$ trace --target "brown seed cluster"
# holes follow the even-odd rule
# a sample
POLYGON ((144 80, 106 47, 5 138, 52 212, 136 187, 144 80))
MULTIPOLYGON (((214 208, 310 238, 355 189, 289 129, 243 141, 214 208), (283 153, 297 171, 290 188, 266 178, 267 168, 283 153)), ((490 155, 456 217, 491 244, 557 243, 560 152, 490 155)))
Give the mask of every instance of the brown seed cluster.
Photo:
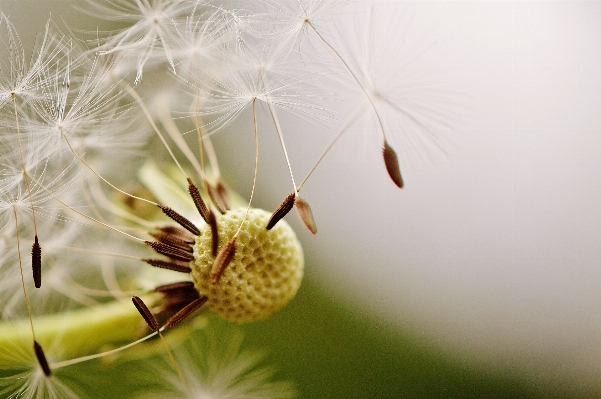
MULTIPOLYGON (((285 306, 294 296, 300 285, 303 276, 304 260, 301 246, 292 229, 286 222, 280 221, 271 231, 265 228, 271 216, 268 212, 258 209, 250 209, 248 217, 237 236, 235 255, 217 282, 213 283, 211 276, 211 270, 215 260, 211 253, 211 231, 208 225, 204 226, 194 245, 194 261, 190 262, 194 284, 200 295, 208 297, 206 304, 215 313, 228 320, 241 323, 256 321, 263 319, 285 306)), ((244 217, 245 209, 236 209, 228 211, 217 218, 220 249, 232 239, 244 217)))

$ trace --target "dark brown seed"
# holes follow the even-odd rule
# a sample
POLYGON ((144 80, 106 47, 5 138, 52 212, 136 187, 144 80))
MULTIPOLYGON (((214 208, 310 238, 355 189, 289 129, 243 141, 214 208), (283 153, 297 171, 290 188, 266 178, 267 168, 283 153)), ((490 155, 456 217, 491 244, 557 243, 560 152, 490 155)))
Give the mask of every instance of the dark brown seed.
POLYGON ((157 259, 140 259, 144 262, 152 266, 184 273, 191 273, 191 269, 190 267, 173 262, 170 262, 157 259))
POLYGON ((200 307, 209 299, 205 296, 196 299, 187 305, 178 312, 167 321, 164 326, 165 329, 170 328, 178 324, 186 318, 200 307))
POLYGON ((142 299, 136 296, 132 296, 132 301, 134 305, 137 309, 140 314, 148 325, 151 330, 155 331, 159 331, 159 325, 157 321, 142 299))
POLYGON ((388 173, 390 177, 393 181, 399 188, 403 188, 404 184, 399 165, 398 158, 395 151, 389 145, 385 139, 384 144, 382 151, 385 163, 388 173))
POLYGON ((311 209, 307 202, 306 202, 299 197, 297 197, 295 203, 298 213, 305 226, 310 230, 312 234, 317 234, 317 229, 312 213, 311 209))
POLYGON ((34 351, 39 364, 43 371, 46 377, 50 377, 52 373, 48 362, 44 352, 40 344, 36 341, 34 341, 34 351))
POLYGON ((185 262, 189 262, 194 260, 194 256, 191 254, 178 248, 169 245, 164 243, 158 242, 144 241, 145 243, 158 253, 159 253, 173 259, 178 260, 185 262))
POLYGON ((42 252, 40 244, 39 244, 37 235, 36 234, 34 243, 32 246, 32 262, 33 278, 36 289, 41 287, 41 256, 42 252))
POLYGON ((193 249, 191 245, 177 236, 168 234, 161 231, 157 232, 149 233, 149 234, 158 241, 183 250, 187 252, 192 253, 193 249))
POLYGON ((211 252, 213 257, 217 256, 218 249, 219 243, 218 227, 216 218, 214 213, 211 210, 209 217, 208 223, 210 227, 211 231, 211 252))
POLYGON ((189 281, 183 281, 185 282, 180 282, 163 285, 156 287, 155 290, 157 292, 167 292, 173 290, 185 289, 194 288, 194 283, 189 281))
POLYGON ((224 184, 220 181, 217 183, 216 190, 218 196, 221 200, 223 207, 227 210, 231 209, 231 204, 229 194, 224 184))
POLYGON ((170 289, 166 289, 161 292, 163 299, 161 306, 161 310, 162 314, 168 317, 173 315, 184 307, 200 297, 199 293, 192 284, 191 286, 182 285, 178 287, 171 287, 170 289))
POLYGON ((163 226, 165 227, 160 227, 157 229, 163 233, 171 235, 176 236, 182 240, 189 244, 194 244, 195 240, 192 236, 191 237, 188 231, 174 226, 163 226))
POLYGON ((292 208, 295 202, 296 195, 295 191, 287 196, 284 200, 276 209, 272 214, 271 218, 270 218, 266 227, 267 230, 271 230, 292 208))
POLYGON ((189 185, 188 190, 192 198, 199 213, 206 223, 208 223, 209 210, 202 198, 198 187, 194 184, 190 178, 187 178, 189 185))
POLYGON ((200 235, 200 230, 191 222, 189 220, 172 209, 161 205, 157 206, 169 217, 196 236, 200 235))
POLYGON ((214 284, 218 283, 225 270, 234 258, 236 250, 235 242, 237 237, 235 237, 224 246, 218 254, 212 266, 211 273, 211 282, 214 284))
POLYGON ((208 183, 207 186, 208 193, 212 201, 221 213, 224 214, 230 207, 229 195, 224 185, 219 181, 216 186, 212 186, 208 183))

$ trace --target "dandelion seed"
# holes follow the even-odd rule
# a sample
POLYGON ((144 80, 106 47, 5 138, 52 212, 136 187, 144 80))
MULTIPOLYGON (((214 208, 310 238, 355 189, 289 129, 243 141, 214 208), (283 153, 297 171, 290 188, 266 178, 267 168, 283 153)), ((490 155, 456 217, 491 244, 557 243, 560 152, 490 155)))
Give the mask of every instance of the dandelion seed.
POLYGON ((217 219, 214 213, 211 212, 209 215, 209 219, 208 223, 210 227, 211 239, 211 253, 213 257, 216 257, 218 252, 219 238, 217 219))
POLYGON ((188 317, 199 308, 207 301, 208 297, 201 297, 196 299, 187 305, 183 308, 166 322, 164 328, 166 329, 171 328, 182 322, 186 318, 188 317))
POLYGON ((150 235, 158 241, 166 244, 183 250, 192 253, 192 248, 188 242, 180 238, 176 235, 168 234, 161 231, 156 233, 150 233, 150 235))
POLYGON ((432 47, 428 42, 406 40, 411 28, 405 23, 407 19, 402 13, 403 9, 391 3, 375 3, 364 13, 358 13, 339 18, 334 25, 338 33, 336 49, 360 88, 366 101, 357 112, 364 113, 364 108, 371 108, 381 135, 381 139, 376 141, 381 147, 387 171, 392 181, 400 188, 406 183, 401 175, 400 161, 404 159, 427 159, 445 152, 443 134, 452 130, 451 122, 457 119, 455 109, 462 102, 456 93, 444 90, 445 82, 435 80, 435 73, 432 69, 414 65, 432 47), (389 29, 401 23, 402 28, 389 29))
POLYGON ((173 259, 185 262, 191 262, 195 258, 188 252, 161 242, 155 242, 145 241, 146 244, 158 253, 166 256, 173 259))
POLYGON ((280 220, 294 207, 295 201, 297 194, 295 191, 287 196, 284 200, 276 209, 273 213, 268 222, 266 228, 267 230, 271 230, 277 223, 280 220))
POLYGON ((191 222, 187 219, 170 208, 160 205, 158 205, 165 215, 169 217, 175 221, 191 233, 196 236, 200 234, 200 232, 196 226, 191 222))
POLYGON ((194 283, 192 282, 176 282, 178 283, 174 283, 161 286, 155 288, 156 293, 157 292, 166 292, 174 290, 178 290, 184 288, 194 288, 194 283))
MULTIPOLYGON (((22 180, 0 189, 0 224, 3 234, 8 234, 0 239, 13 250, 5 251, 0 266, 0 297, 3 301, 1 311, 5 317, 25 308, 23 289, 28 285, 26 281, 21 279, 18 272, 24 264, 19 248, 19 237, 34 236, 31 257, 34 285, 38 287, 41 285, 41 247, 37 238, 36 231, 45 236, 56 235, 48 243, 60 238, 66 241, 70 238, 71 229, 65 229, 59 234, 49 232, 56 227, 55 218, 58 217, 56 210, 47 210, 54 196, 69 191, 78 180, 78 176, 73 174, 73 163, 65 170, 59 172, 55 175, 56 171, 50 170, 47 163, 42 170, 34 170, 29 173, 30 179, 29 187, 22 180), (31 203, 36 203, 35 213, 37 217, 34 224, 34 216, 31 212, 31 203)), ((44 293, 31 291, 28 300, 44 296, 44 293)), ((53 250, 46 253, 52 254, 53 250)))
MULTIPOLYGON (((390 94, 396 96, 400 93, 404 93, 408 90, 392 90, 391 86, 398 85, 398 82, 390 82, 386 85, 375 87, 375 81, 382 81, 382 77, 374 73, 373 66, 390 65, 390 62, 376 62, 373 58, 373 51, 366 47, 374 45, 372 39, 375 34, 371 31, 381 27, 381 23, 376 27, 371 21, 375 9, 387 8, 378 4, 366 12, 350 13, 350 17, 340 17, 340 13, 332 25, 338 30, 337 40, 342 45, 337 48, 331 39, 324 36, 322 29, 315 24, 320 18, 330 15, 334 9, 351 2, 345 1, 314 1, 308 0, 289 5, 288 3, 266 2, 275 12, 288 16, 280 26, 280 34, 284 42, 295 43, 303 37, 312 35, 332 53, 350 76, 363 95, 375 117, 379 133, 384 143, 384 159, 387 170, 394 183, 401 189, 404 184, 398 164, 398 157, 389 142, 391 129, 385 127, 389 122, 383 119, 383 107, 391 107, 395 112, 394 119, 405 118, 427 135, 432 135, 425 120, 421 120, 427 107, 420 104, 409 104, 405 106, 394 100, 390 94), (357 18, 367 15, 369 19, 368 24, 355 22, 348 30, 349 24, 340 29, 345 19, 357 18), (350 30, 357 35, 352 41, 343 33, 350 30), (364 47, 357 50, 357 44, 364 47)), ((442 114, 440 111, 429 114, 431 119, 444 125, 442 114)), ((399 52, 395 50, 389 50, 381 54, 389 57, 399 52)), ((379 40, 386 44, 403 42, 400 40, 379 40)), ((395 15, 398 9, 386 10, 395 15)), ((389 19, 395 23, 398 23, 397 19, 389 19)))
POLYGON ((211 281, 214 285, 218 283, 225 270, 234 259, 236 251, 236 247, 235 243, 236 239, 235 235, 221 250, 218 254, 211 268, 211 281))
POLYGON ((212 246, 212 252, 213 256, 217 256, 218 244, 218 236, 216 220, 213 211, 208 208, 204 202, 196 185, 195 186, 189 177, 188 180, 188 190, 193 200, 198 211, 206 223, 211 226, 211 236, 213 241, 212 246))
POLYGON ((36 341, 34 341, 34 351, 37 359, 46 377, 49 377, 52 373, 52 372, 49 365, 41 345, 36 341))
POLYGON ((310 230, 312 234, 317 234, 317 229, 312 213, 310 206, 303 200, 299 197, 297 197, 294 204, 297 209, 299 215, 306 227, 310 230))
POLYGON ((156 259, 142 259, 140 260, 152 266, 166 269, 184 273, 190 273, 191 271, 190 267, 177 263, 173 262, 169 262, 156 259))
POLYGON ((207 186, 209 195, 212 201, 218 209, 221 214, 223 214, 230 209, 229 201, 228 199, 227 192, 223 184, 220 181, 214 188, 211 184, 207 186))
POLYGON ((389 145, 387 141, 384 141, 384 145, 382 151, 387 171, 390 177, 393 181, 399 188, 403 188, 404 183, 402 178, 396 153, 389 145))
POLYGON ((199 298, 199 292, 195 289, 193 281, 185 281, 183 282, 173 283, 156 287, 154 291, 162 294, 161 313, 167 315, 174 315, 186 306, 199 298))
POLYGON ((232 208, 231 203, 228 192, 225 186, 222 181, 218 181, 216 185, 211 187, 211 192, 213 193, 213 197, 217 199, 216 201, 219 205, 219 208, 226 211, 232 208))
POLYGON ((189 235, 187 231, 177 227, 173 226, 164 226, 157 229, 162 233, 177 237, 187 243, 193 243, 194 239, 189 235))
POLYGON ((155 331, 159 331, 159 325, 157 321, 152 314, 144 302, 140 297, 132 296, 132 301, 136 308, 147 324, 151 330, 155 331))
POLYGON ((41 287, 41 275, 42 277, 41 270, 41 248, 39 244, 37 234, 35 237, 35 241, 32 247, 32 261, 33 277, 36 289, 41 287))
MULTIPOLYGON (((266 230, 270 230, 294 207, 296 207, 300 218, 308 229, 310 230, 312 234, 317 234, 317 229, 309 204, 298 196, 298 191, 295 191, 287 196, 284 200, 273 213, 266 226, 266 230)), ((300 186, 299 188, 296 190, 300 190, 300 186)))
POLYGON ((210 218, 209 211, 201 196, 197 186, 193 183, 191 179, 188 178, 188 190, 200 215, 201 215, 205 222, 208 223, 210 218))

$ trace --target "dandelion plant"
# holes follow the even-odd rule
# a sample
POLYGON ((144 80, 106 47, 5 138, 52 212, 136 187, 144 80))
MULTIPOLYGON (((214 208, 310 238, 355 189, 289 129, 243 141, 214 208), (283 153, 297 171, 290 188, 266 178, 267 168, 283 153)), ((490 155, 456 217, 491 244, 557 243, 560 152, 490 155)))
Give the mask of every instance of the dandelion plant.
POLYGON ((89 398, 75 372, 99 360, 133 363, 151 358, 162 383, 155 392, 131 391, 123 397, 164 397, 168 392, 187 397, 288 398, 295 394, 291 384, 272 382, 270 371, 251 371, 258 357, 237 354, 235 341, 224 353, 199 350, 212 336, 212 314, 234 323, 256 322, 284 309, 299 289, 304 271, 304 256, 299 239, 284 218, 293 207, 311 233, 316 234, 318 221, 300 192, 342 135, 351 133, 365 114, 373 122, 371 139, 380 147, 382 164, 393 184, 401 188, 406 184, 394 144, 404 132, 392 127, 400 118, 425 134, 434 136, 435 123, 444 124, 447 110, 443 101, 440 109, 426 108, 413 93, 398 93, 407 88, 435 93, 434 88, 413 82, 383 84, 368 46, 376 46, 371 18, 381 5, 377 2, 330 0, 275 0, 224 2, 205 0, 92 0, 76 3, 79 11, 95 18, 98 24, 84 31, 70 29, 68 20, 48 20, 34 49, 25 49, 9 15, 0 14, 1 43, 0 72, 0 249, 0 316, 0 392, 9 398, 89 398), (233 131, 240 123, 251 128, 254 156, 252 190, 243 196, 230 189, 226 171, 220 169, 220 149, 212 143, 218 135, 233 131), (291 184, 276 196, 289 193, 273 212, 254 208, 263 136, 275 132, 291 184), (332 140, 300 181, 286 141, 299 132, 297 124, 332 129, 332 140), (348 112, 341 114, 329 106, 347 100, 338 96, 337 85, 354 87, 362 101, 349 101, 348 112), (202 336, 203 345, 196 345, 191 336, 202 336))

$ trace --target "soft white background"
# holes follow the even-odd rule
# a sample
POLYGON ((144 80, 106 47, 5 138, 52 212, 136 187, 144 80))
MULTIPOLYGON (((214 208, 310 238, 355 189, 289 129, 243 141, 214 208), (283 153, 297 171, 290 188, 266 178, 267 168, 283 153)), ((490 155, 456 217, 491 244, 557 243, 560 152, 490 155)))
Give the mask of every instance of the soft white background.
MULTIPOLYGON (((436 44, 426 58, 440 62, 431 69, 439 69, 451 81, 447 88, 466 94, 468 104, 449 139, 448 156, 435 156, 433 162, 401 159, 407 186, 400 191, 390 182, 378 153, 356 148, 348 137, 341 145, 342 149, 324 162, 301 194, 312 206, 320 231, 313 238, 297 223, 309 260, 309 275, 326 280, 331 289, 361 309, 436 342, 441 350, 511 370, 541 383, 600 385, 601 367, 601 2, 517 2, 438 2, 406 3, 411 25, 436 44)), ((258 190, 264 206, 274 208, 291 189, 276 142, 263 146, 263 172, 269 189, 258 190), (273 155, 278 173, 271 171, 265 154, 273 155)), ((316 155, 304 158, 302 153, 314 153, 311 128, 302 136, 290 134, 287 143, 293 149, 292 162, 301 177, 316 155)), ((242 154, 232 149, 232 157, 237 160, 242 154)))
MULTIPOLYGON (((389 181, 378 153, 354 150, 352 138, 342 142, 343 148, 326 159, 301 193, 313 208, 320 232, 312 238, 292 216, 287 218, 297 226, 309 261, 308 275, 325 281, 331 290, 361 309, 403 329, 408 328, 451 353, 523 371, 525 376, 564 383, 569 379, 599 386, 601 371, 601 2, 458 2, 405 3, 412 16, 409 25, 436 44, 427 55, 449 81, 448 88, 465 94, 467 105, 449 138, 448 155, 434 157, 433 163, 401 159, 407 187, 400 191, 389 181)), ((266 208, 274 208, 291 189, 276 142, 262 140, 259 200, 266 208)), ((67 2, 0 0, 0 7, 18 27, 40 25, 51 9, 54 17, 67 10, 67 2)), ((326 138, 316 144, 308 138, 320 136, 308 129, 287 136, 293 164, 301 177, 315 157, 302 155, 328 143, 326 138)), ((252 160, 236 136, 227 132, 220 143, 233 158, 225 167, 229 176, 247 176, 252 160)), ((250 178, 234 182, 243 190, 250 186, 250 178)))

